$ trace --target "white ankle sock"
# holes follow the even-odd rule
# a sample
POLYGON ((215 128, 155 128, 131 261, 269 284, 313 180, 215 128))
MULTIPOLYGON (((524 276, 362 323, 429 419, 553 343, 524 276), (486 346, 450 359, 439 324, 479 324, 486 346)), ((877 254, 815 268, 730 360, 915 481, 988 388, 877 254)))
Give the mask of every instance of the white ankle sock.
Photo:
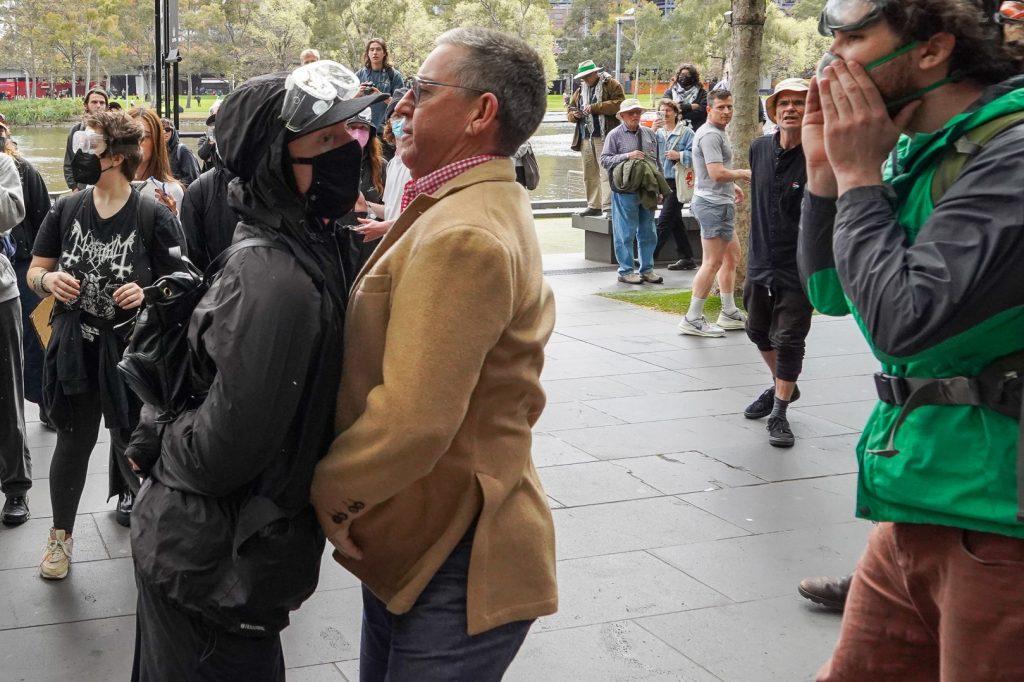
POLYGON ((729 313, 734 312, 737 308, 734 298, 734 294, 730 293, 722 293, 720 297, 722 305, 721 306, 722 311, 729 313))
POLYGON ((688 320, 693 321, 698 320, 703 314, 706 298, 699 298, 695 296, 692 296, 689 308, 685 316, 688 320))

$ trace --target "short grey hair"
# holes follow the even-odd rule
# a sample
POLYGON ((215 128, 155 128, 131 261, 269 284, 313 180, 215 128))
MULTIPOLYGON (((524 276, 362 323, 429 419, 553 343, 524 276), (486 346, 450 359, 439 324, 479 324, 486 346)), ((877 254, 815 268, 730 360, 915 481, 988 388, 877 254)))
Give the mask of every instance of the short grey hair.
POLYGON ((546 111, 547 83, 540 55, 524 41, 512 35, 480 27, 468 27, 449 30, 436 39, 436 46, 451 45, 465 48, 468 54, 453 67, 459 85, 494 94, 498 103, 499 139, 499 153, 511 156, 538 128, 546 111))

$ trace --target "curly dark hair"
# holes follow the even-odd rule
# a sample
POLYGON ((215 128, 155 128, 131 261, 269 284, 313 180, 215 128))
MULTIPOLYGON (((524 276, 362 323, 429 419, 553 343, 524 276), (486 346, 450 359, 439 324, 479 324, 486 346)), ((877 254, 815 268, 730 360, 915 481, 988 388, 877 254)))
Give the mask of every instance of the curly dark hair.
POLYGON ((107 143, 107 153, 123 155, 123 161, 119 168, 122 174, 129 181, 134 179, 135 172, 141 160, 140 142, 143 134, 143 128, 124 111, 105 111, 100 113, 85 115, 84 121, 85 126, 101 132, 107 143))
POLYGON ((700 84, 700 76, 696 66, 691 63, 681 63, 677 68, 675 77, 678 81, 681 71, 685 69, 689 70, 692 75, 697 83, 700 84))
POLYGON ((949 33, 955 37, 955 46, 950 60, 949 73, 983 86, 994 84, 1021 73, 1024 68, 1024 47, 1004 42, 1001 27, 977 4, 960 0, 901 0, 884 4, 883 15, 889 26, 906 42, 914 40, 925 41, 939 33, 949 33))

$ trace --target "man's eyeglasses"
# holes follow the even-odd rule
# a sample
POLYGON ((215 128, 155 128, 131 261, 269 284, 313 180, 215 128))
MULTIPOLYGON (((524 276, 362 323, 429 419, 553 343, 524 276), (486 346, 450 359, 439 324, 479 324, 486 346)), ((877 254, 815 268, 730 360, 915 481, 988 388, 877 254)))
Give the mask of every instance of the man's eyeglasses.
POLYGON ((446 87, 455 88, 472 91, 483 94, 490 91, 460 85, 443 83, 415 76, 407 80, 408 86, 413 96, 414 103, 418 104, 420 100, 423 85, 435 87, 446 87))

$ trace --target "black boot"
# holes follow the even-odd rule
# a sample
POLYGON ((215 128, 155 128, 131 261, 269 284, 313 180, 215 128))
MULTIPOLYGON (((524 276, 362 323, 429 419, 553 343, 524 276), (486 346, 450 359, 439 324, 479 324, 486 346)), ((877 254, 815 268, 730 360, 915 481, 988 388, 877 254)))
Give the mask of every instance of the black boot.
POLYGON ((667 270, 674 271, 692 270, 696 269, 696 262, 692 259, 680 259, 675 262, 667 266, 667 270))
POLYGON ((14 526, 23 524, 30 518, 30 514, 25 495, 12 495, 7 497, 2 510, 2 524, 9 526, 14 526))
POLYGON ((599 209, 589 207, 585 209, 576 213, 575 215, 583 217, 598 216, 603 212, 599 209))
POLYGON ((117 523, 125 527, 130 527, 131 519, 131 514, 134 502, 134 497, 132 491, 126 491, 119 494, 115 515, 117 523))
POLYGON ((830 610, 842 612, 844 608, 852 580, 853 574, 841 578, 821 577, 807 578, 801 581, 798 587, 799 594, 805 598, 830 610))

